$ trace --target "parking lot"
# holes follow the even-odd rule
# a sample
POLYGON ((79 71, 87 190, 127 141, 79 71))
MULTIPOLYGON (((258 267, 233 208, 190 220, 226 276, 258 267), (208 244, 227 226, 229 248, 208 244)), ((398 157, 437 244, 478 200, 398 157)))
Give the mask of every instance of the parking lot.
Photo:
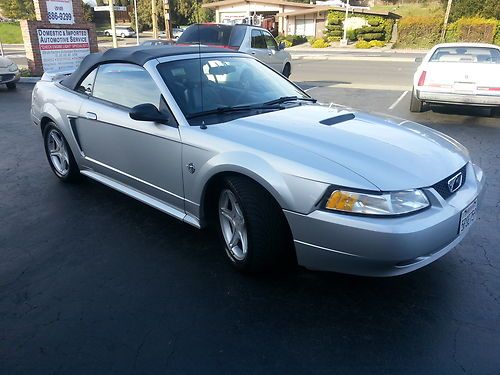
POLYGON ((195 229, 108 188, 88 180, 76 185, 58 183, 47 165, 39 130, 30 124, 29 110, 32 85, 20 84, 15 92, 0 87, 0 282, 0 374, 201 374, 206 373, 251 374, 266 373, 315 374, 500 374, 500 314, 500 117, 489 117, 489 110, 440 108, 417 114, 409 113, 411 79, 416 63, 395 61, 344 61, 296 60, 291 78, 320 101, 337 103, 419 122, 445 133, 463 143, 487 176, 487 188, 477 222, 465 240, 445 257, 414 273, 394 278, 378 279, 299 270, 295 273, 248 277, 232 269, 213 235, 195 229))

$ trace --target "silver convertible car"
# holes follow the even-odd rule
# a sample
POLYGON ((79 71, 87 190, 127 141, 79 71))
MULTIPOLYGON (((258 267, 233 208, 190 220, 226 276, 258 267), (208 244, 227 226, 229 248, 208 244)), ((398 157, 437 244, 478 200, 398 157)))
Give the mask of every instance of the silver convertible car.
POLYGON ((48 161, 55 175, 62 181, 74 181, 84 175, 158 209, 198 228, 213 226, 217 229, 229 260, 237 269, 247 272, 259 272, 297 263, 310 269, 374 276, 393 276, 413 271, 443 256, 464 238, 476 218, 478 203, 485 181, 482 170, 472 162, 466 149, 450 137, 413 122, 391 120, 331 105, 321 105, 280 74, 248 55, 218 48, 168 46, 113 49, 86 57, 78 69, 69 76, 44 76, 32 93, 32 119, 41 130, 48 161))

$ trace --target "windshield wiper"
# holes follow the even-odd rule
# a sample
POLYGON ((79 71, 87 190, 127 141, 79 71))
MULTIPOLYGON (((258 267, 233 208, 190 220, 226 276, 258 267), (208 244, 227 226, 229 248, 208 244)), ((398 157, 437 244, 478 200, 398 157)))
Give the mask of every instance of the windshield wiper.
POLYGON ((263 103, 265 105, 271 105, 284 103, 290 101, 296 101, 300 100, 307 101, 314 103, 318 100, 308 97, 286 96, 283 96, 283 97, 263 103))
POLYGON ((187 119, 191 119, 204 116, 215 114, 222 114, 231 112, 244 111, 260 109, 264 109, 268 110, 273 109, 282 109, 282 107, 277 106, 263 105, 259 104, 257 105, 249 105, 233 106, 219 107, 215 109, 204 111, 194 113, 186 116, 187 119))

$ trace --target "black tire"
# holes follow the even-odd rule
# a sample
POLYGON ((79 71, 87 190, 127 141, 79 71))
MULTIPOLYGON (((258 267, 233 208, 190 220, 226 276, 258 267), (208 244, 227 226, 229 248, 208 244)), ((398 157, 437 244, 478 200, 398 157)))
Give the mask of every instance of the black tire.
POLYGON ((16 87, 16 83, 14 82, 9 82, 11 83, 7 83, 6 86, 9 89, 15 89, 16 87))
POLYGON ((108 37, 110 36, 110 33, 106 31, 104 34, 107 38, 108 37))
POLYGON ((247 273, 255 273, 289 269, 296 263, 292 240, 288 224, 279 205, 270 194, 252 180, 243 176, 233 176, 226 179, 224 185, 217 196, 217 221, 221 240, 231 264, 240 271, 247 273), (246 255, 243 259, 237 259, 233 254, 224 238, 222 226, 219 216, 220 202, 221 196, 226 189, 230 190, 236 198, 243 215, 246 228, 248 248, 246 255))
POLYGON ((60 130, 56 126, 53 122, 49 122, 46 126, 43 133, 44 147, 47 159, 51 168, 53 172, 61 181, 66 182, 75 182, 81 180, 81 175, 77 164, 72 153, 71 149, 68 144, 64 136, 60 130), (62 141, 66 150, 69 162, 64 162, 68 167, 68 171, 65 173, 61 173, 55 165, 51 157, 49 147, 49 137, 51 132, 55 132, 60 135, 60 138, 62 141))
POLYGON ((415 94, 414 90, 412 90, 410 106, 410 112, 422 112, 424 103, 418 99, 415 95, 415 94))
POLYGON ((288 78, 290 77, 291 73, 291 67, 290 63, 286 63, 283 70, 283 76, 287 77, 288 78))
POLYGON ((121 38, 125 38, 126 37, 124 33, 122 33, 121 36, 121 38))

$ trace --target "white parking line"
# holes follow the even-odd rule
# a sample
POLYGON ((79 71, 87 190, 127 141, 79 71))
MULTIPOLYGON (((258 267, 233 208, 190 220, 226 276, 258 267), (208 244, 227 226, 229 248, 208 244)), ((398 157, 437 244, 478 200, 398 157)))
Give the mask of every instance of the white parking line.
POLYGON ((392 110, 393 110, 406 95, 407 95, 408 91, 404 91, 400 97, 387 109, 392 110))

